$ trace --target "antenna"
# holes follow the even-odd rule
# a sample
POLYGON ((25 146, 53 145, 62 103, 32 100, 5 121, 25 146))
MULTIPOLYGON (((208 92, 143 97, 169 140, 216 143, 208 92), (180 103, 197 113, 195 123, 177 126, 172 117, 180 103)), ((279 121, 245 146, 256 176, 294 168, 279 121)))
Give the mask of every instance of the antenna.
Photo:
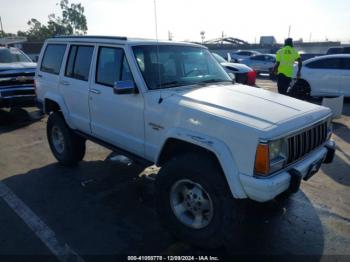
POLYGON ((0 17, 0 21, 1 35, 4 36, 5 35, 3 30, 3 26, 1 16, 0 17))
POLYGON ((160 89, 159 98, 158 103, 160 104, 163 100, 162 96, 161 79, 160 69, 159 56, 159 47, 158 32, 158 28, 157 23, 158 23, 157 19, 157 15, 156 0, 154 0, 154 13, 155 25, 155 29, 157 45, 157 61, 158 73, 158 77, 160 89))
POLYGON ((288 36, 288 38, 290 38, 291 26, 292 25, 289 25, 288 36))
POLYGON ((155 26, 156 39, 158 43, 158 34, 157 21, 157 17, 156 4, 156 0, 154 0, 154 12, 155 26))

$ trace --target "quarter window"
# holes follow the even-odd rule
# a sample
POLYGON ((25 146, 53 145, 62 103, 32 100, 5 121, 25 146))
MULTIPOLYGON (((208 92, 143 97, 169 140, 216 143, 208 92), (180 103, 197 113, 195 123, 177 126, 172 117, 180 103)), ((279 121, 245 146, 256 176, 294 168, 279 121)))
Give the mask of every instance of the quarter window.
POLYGON ((105 47, 100 47, 98 57, 96 75, 96 83, 102 84, 108 86, 113 86, 115 82, 122 80, 132 80, 132 75, 127 61, 124 53, 123 49, 119 48, 105 47))
POLYGON ((306 67, 317 69, 340 69, 340 62, 339 58, 328 58, 326 59, 322 59, 311 62, 306 65, 306 67))
POLYGON ((65 76, 85 81, 88 81, 91 62, 94 47, 90 46, 84 46, 72 45, 70 49, 69 56, 67 62, 65 76))
POLYGON ((253 56, 249 59, 254 60, 262 61, 265 60, 265 56, 261 55, 255 55, 257 56, 253 56))
POLYGON ((64 54, 66 49, 66 45, 60 44, 48 44, 45 51, 42 61, 40 70, 44 72, 55 74, 59 74, 64 54))

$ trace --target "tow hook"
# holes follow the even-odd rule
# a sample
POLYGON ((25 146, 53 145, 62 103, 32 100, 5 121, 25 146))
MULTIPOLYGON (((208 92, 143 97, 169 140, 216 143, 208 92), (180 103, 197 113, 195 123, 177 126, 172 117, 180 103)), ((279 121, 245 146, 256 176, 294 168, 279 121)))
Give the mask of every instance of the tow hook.
POLYGON ((299 190, 302 178, 302 174, 297 170, 296 169, 292 169, 288 171, 291 177, 290 184, 289 189, 288 187, 288 192, 291 193, 295 193, 299 190))
POLYGON ((324 161, 325 164, 332 163, 335 155, 335 142, 332 140, 330 140, 325 146, 327 150, 327 153, 325 158, 324 161))

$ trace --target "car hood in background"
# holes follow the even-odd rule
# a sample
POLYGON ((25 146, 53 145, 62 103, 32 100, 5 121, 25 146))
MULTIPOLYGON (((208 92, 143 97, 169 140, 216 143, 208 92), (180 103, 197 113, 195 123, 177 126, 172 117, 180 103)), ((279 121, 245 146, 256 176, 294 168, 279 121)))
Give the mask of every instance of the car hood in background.
POLYGON ((227 62, 225 63, 221 63, 221 65, 229 69, 232 68, 233 68, 233 71, 239 70, 237 72, 241 73, 245 73, 253 70, 253 69, 246 65, 238 63, 231 63, 227 62), (234 70, 235 69, 237 70, 234 70))
POLYGON ((22 70, 23 72, 23 69, 30 69, 30 71, 34 71, 37 65, 38 64, 31 62, 17 62, 13 63, 0 63, 0 73, 4 73, 5 71, 9 71, 5 73, 11 73, 11 71, 22 70))

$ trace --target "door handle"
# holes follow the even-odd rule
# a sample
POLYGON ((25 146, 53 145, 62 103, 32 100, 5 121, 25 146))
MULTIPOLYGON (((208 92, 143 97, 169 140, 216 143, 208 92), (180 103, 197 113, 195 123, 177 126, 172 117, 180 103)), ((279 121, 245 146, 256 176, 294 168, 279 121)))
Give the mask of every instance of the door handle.
POLYGON ((41 74, 37 74, 38 77, 42 78, 42 75, 41 74))
POLYGON ((62 81, 59 83, 66 86, 70 85, 70 83, 66 81, 62 81))
POLYGON ((90 91, 95 94, 101 94, 101 91, 97 89, 91 89, 90 91))

